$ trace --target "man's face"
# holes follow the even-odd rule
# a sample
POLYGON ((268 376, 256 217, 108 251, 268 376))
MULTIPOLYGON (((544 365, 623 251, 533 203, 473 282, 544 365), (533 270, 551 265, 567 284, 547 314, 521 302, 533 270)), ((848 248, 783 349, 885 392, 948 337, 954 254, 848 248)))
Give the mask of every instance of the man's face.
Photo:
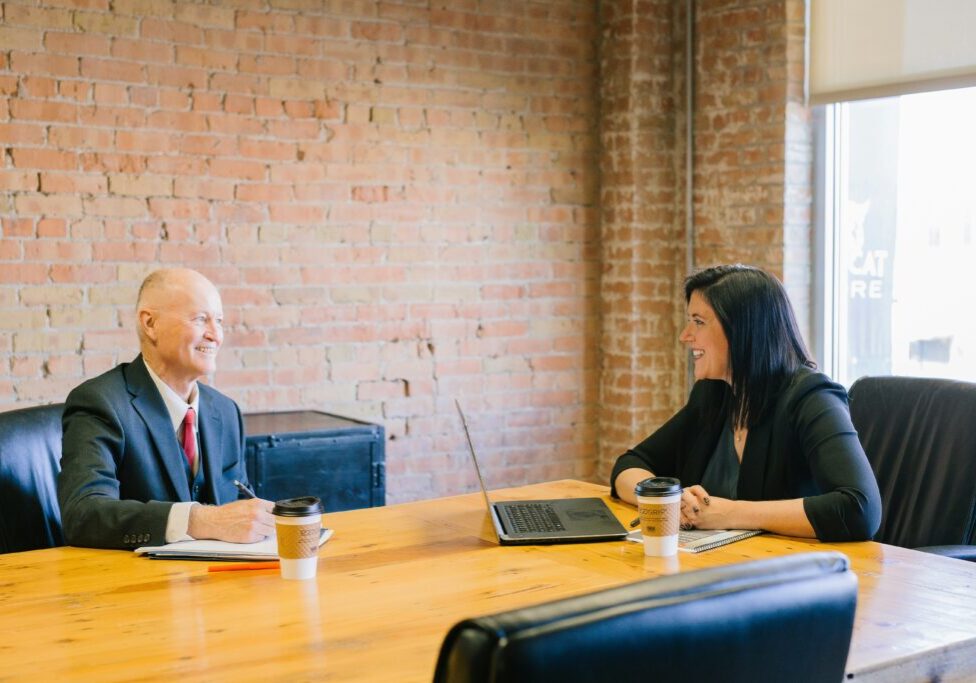
POLYGON ((155 355, 160 367, 158 371, 161 377, 170 384, 190 384, 200 378, 215 372, 217 354, 223 340, 223 313, 221 299, 213 285, 203 278, 192 278, 168 288, 158 300, 153 321, 155 355))

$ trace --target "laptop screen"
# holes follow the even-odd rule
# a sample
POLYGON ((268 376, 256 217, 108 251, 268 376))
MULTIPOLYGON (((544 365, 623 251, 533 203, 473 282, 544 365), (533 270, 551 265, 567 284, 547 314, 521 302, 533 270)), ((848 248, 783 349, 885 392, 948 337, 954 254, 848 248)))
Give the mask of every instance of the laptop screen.
POLYGON ((461 420, 472 461, 473 461, 479 482, 487 506, 491 511, 492 502, 489 497, 482 473, 476 455, 472 440, 471 439, 467 422, 459 401, 455 398, 455 404, 461 420))

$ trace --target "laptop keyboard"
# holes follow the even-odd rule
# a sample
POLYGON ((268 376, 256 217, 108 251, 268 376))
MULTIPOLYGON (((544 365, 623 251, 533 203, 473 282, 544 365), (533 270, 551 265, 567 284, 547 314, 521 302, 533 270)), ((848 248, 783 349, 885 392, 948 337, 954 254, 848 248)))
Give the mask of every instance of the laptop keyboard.
POLYGON ((504 508, 514 533, 547 533, 564 531, 565 529, 552 506, 544 503, 527 503, 518 505, 506 505, 504 508))

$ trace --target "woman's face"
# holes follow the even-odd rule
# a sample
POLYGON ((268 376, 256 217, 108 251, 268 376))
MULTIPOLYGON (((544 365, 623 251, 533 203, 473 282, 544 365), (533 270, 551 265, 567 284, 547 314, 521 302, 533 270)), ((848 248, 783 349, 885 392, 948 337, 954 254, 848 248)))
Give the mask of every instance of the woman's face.
POLYGON ((723 380, 732 383, 729 367, 729 344, 721 325, 713 309, 696 290, 690 296, 687 314, 688 322, 679 338, 691 351, 694 361, 694 374, 696 380, 707 379, 723 380))

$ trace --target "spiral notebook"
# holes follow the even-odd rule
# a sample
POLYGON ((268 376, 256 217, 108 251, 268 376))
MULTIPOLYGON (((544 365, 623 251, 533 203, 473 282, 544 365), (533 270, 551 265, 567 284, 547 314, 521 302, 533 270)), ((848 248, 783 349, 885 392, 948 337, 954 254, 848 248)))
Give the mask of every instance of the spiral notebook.
MULTIPOLYGON (((268 561, 279 560, 276 537, 272 535, 261 541, 250 543, 236 543, 214 540, 197 540, 181 541, 159 546, 140 547, 135 550, 136 554, 156 559, 204 560, 209 561, 268 561)), ((319 546, 323 545, 334 534, 332 529, 324 528, 320 530, 319 546)))
MULTIPOLYGON (((728 544, 761 534, 763 530, 746 530, 737 529, 733 530, 698 530, 680 531, 678 545, 679 551, 697 553, 724 546, 728 544)), ((637 529, 628 534, 628 540, 642 542, 641 530, 637 529)))

